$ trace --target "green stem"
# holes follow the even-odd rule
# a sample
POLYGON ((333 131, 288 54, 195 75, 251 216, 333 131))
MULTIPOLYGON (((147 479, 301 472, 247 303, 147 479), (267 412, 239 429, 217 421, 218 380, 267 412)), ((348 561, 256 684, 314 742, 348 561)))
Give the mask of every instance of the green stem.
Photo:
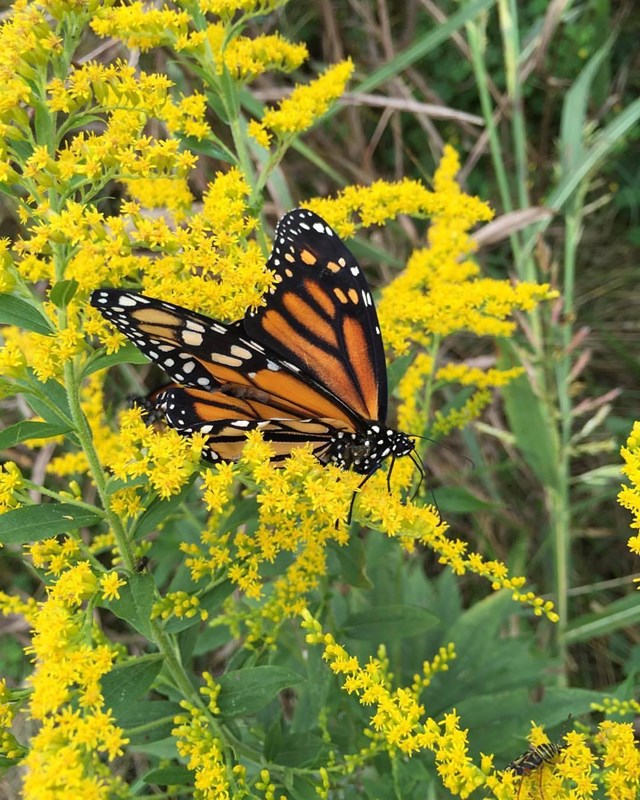
MULTIPOLYGON (((498 130, 494 116, 486 66, 483 56, 484 50, 482 43, 486 33, 479 30, 479 26, 476 22, 467 24, 468 39, 471 50, 473 69, 479 93, 479 98, 487 132, 492 161, 498 185, 502 207, 506 212, 513 211, 513 203, 498 130)), ((512 241, 512 246, 517 243, 512 241)))
POLYGON ((106 516, 105 512, 95 506, 80 500, 69 494, 64 494, 51 490, 46 487, 26 479, 22 482, 30 490, 36 491, 54 499, 61 503, 67 503, 91 512, 100 516, 106 516))
POLYGON ((71 360, 64 365, 64 373, 71 415, 75 430, 88 462, 91 473, 103 506, 105 514, 115 538, 117 547, 127 570, 133 571, 135 562, 132 549, 125 530, 119 517, 110 509, 108 495, 106 489, 106 479, 93 443, 93 435, 81 406, 79 394, 80 381, 75 361, 71 360))

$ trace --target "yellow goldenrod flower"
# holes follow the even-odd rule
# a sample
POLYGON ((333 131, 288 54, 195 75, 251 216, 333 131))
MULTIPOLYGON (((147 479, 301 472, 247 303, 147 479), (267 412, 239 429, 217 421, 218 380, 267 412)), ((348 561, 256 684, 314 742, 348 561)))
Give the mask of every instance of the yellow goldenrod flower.
POLYGON ((126 585, 126 581, 121 578, 115 571, 111 571, 104 574, 100 579, 100 587, 103 597, 107 600, 120 599, 119 588, 126 585))
POLYGON ((179 37, 185 35, 191 16, 185 11, 177 11, 166 7, 154 8, 145 3, 134 1, 126 5, 102 8, 91 20, 91 27, 98 36, 119 38, 130 48, 138 47, 143 52, 157 46, 170 45, 179 37))
MULTIPOLYGON (((631 525, 633 529, 640 529, 640 422, 635 422, 627 441, 626 447, 621 448, 621 454, 625 463, 621 471, 629 479, 630 485, 623 486, 618 495, 618 501, 621 506, 631 511, 633 518, 631 525)), ((640 555, 640 535, 635 534, 628 539, 628 546, 635 554, 640 555)))
POLYGON ((187 768, 195 773, 195 786, 201 800, 231 800, 230 787, 221 743, 211 730, 205 713, 186 701, 180 703, 187 713, 174 717, 175 726, 171 734, 176 737, 178 752, 187 761, 187 768))
POLYGON ((212 13, 227 19, 231 19, 237 12, 241 12, 248 17, 252 15, 262 15, 276 10, 288 2, 288 0, 198 0, 198 6, 203 13, 212 13))
POLYGON ((250 133, 263 145, 270 132, 280 138, 286 138, 309 129, 329 108, 343 92, 353 70, 353 64, 349 59, 328 69, 318 78, 307 85, 300 85, 295 88, 289 97, 280 102, 278 108, 266 111, 259 125, 251 126, 250 133))
POLYGON ((199 614, 201 619, 204 620, 209 616, 205 609, 200 609, 200 601, 198 597, 185 591, 178 591, 168 593, 157 602, 155 603, 152 613, 152 618, 160 617, 165 620, 172 616, 179 618, 192 618, 199 614))

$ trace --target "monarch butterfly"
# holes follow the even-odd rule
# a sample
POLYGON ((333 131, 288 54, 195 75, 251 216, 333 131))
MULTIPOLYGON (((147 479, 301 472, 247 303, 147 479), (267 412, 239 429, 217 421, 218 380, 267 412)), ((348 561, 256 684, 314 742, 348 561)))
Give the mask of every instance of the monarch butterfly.
MULTIPOLYGON (((534 746, 530 746, 529 750, 511 762, 505 769, 511 770, 517 775, 521 777, 517 798, 519 798, 524 779, 537 770, 544 764, 552 765, 561 752, 564 746, 549 742, 534 746)), ((540 773, 540 778, 539 795, 543 799, 542 784, 542 773, 540 773)))
POLYGON ((296 209, 286 214, 277 225, 274 246, 266 267, 275 272, 275 285, 265 297, 264 305, 247 313, 243 319, 229 325, 169 303, 120 289, 96 289, 89 302, 167 373, 174 382, 148 396, 146 409, 160 411, 169 426, 186 436, 199 431, 207 435, 202 457, 213 463, 238 460, 248 432, 257 428, 274 449, 272 461, 278 463, 307 442, 322 465, 331 463, 369 477, 387 457, 411 456, 422 475, 422 466, 414 453, 414 442, 407 435, 386 426, 387 378, 383 344, 374 303, 365 277, 353 255, 326 222, 310 210, 296 209))

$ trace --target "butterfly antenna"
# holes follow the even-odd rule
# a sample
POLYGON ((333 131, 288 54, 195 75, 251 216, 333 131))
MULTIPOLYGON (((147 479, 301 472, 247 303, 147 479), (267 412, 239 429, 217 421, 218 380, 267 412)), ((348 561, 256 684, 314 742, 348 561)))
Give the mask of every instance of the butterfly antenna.
MULTIPOLYGON (((435 445, 444 448, 457 455, 459 455, 458 451, 452 447, 432 438, 415 434, 410 434, 410 437, 424 440, 430 442, 435 445)), ((468 461, 471 467, 473 468, 475 467, 475 463, 470 457, 463 455, 463 458, 468 461)))
POLYGON ((411 501, 415 500, 418 494, 420 488, 422 484, 426 479, 426 475, 424 467, 420 460, 414 452, 413 452, 408 455, 417 469, 419 473, 419 480, 414 491, 411 496, 411 501))

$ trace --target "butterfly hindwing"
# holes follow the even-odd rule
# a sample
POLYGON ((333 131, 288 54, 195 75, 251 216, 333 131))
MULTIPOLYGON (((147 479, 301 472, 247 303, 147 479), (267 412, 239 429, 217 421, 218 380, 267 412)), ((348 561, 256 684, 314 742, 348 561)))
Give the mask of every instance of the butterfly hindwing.
POLYGON ((312 211, 297 209, 285 215, 277 226, 274 246, 267 266, 275 272, 278 280, 276 287, 265 298, 267 303, 242 321, 247 334, 307 374, 345 404, 356 418, 377 420, 386 418, 387 394, 386 368, 383 345, 376 312, 366 279, 356 260, 329 225, 312 211))
POLYGON ((202 457, 212 462, 221 461, 235 461, 239 459, 246 440, 246 433, 256 429, 260 430, 265 441, 269 442, 274 452, 274 461, 279 461, 290 455, 293 450, 311 442, 314 454, 321 460, 336 430, 345 429, 344 423, 337 420, 287 418, 278 399, 252 396, 234 397, 220 391, 208 392, 171 385, 160 390, 152 396, 153 403, 164 415, 168 424, 182 434, 205 433, 207 438, 202 457))

